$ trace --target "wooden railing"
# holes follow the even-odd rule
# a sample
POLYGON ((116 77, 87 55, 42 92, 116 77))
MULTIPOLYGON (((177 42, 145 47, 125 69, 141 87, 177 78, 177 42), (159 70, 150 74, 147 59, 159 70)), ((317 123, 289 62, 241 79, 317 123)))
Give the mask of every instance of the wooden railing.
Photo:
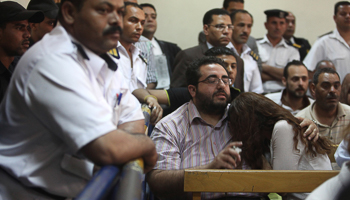
POLYGON ((219 192, 254 193, 281 193, 304 192, 310 192, 327 180, 337 175, 340 171, 320 171, 314 170, 310 171, 304 170, 195 170, 185 169, 184 184, 184 192, 193 192, 193 200, 201 200, 201 192, 219 192))

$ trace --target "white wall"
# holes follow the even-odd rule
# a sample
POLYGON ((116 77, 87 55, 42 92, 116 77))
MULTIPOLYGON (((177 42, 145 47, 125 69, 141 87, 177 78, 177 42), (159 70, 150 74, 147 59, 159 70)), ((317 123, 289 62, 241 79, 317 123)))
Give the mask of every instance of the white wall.
MULTIPOLYGON (((264 25, 266 18, 263 12, 264 10, 276 8, 290 11, 294 13, 297 19, 296 24, 296 36, 303 37, 309 40, 312 45, 317 38, 317 37, 334 29, 333 14, 334 4, 339 0, 245 0, 245 9, 249 11, 254 17, 254 25, 251 35, 257 38, 261 38, 266 32, 264 25)), ((198 44, 198 34, 202 28, 202 19, 205 12, 213 8, 221 8, 223 0, 138 0, 139 3, 151 3, 156 7, 158 15, 158 29, 155 36, 160 39, 170 41, 176 43, 182 48, 187 48, 198 44)), ((16 0, 26 7, 29 1, 30 0, 16 0)))

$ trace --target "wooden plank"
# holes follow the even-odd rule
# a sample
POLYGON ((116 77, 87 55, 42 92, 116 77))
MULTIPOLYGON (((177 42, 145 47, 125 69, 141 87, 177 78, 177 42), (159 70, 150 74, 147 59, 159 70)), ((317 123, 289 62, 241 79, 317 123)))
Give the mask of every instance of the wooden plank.
POLYGON ((192 194, 193 196, 192 200, 201 200, 201 193, 199 192, 195 192, 192 194))
POLYGON ((318 171, 314 170, 310 171, 304 170, 190 170, 185 170, 184 185, 184 192, 254 192, 275 193, 282 192, 280 193, 297 192, 310 192, 313 190, 325 181, 337 175, 340 171, 318 171))

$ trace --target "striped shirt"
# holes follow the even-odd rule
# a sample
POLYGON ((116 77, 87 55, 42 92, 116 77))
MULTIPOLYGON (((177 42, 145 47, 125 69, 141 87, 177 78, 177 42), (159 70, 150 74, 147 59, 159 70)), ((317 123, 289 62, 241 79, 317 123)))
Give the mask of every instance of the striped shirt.
MULTIPOLYGON (((167 170, 177 170, 191 168, 208 164, 214 160, 214 159, 231 141, 232 136, 230 134, 228 124, 227 113, 228 107, 227 107, 224 115, 215 126, 210 125, 202 119, 192 100, 191 101, 183 105, 175 111, 164 118, 156 125, 151 135, 152 140, 155 142, 158 158, 157 164, 155 165, 154 169, 167 170)), ((202 193, 202 199, 210 199, 222 197, 227 195, 232 196, 242 195, 247 196, 261 196, 258 194, 250 194, 246 193, 242 194, 235 193, 202 193)))
POLYGON ((151 83, 155 83, 157 82, 156 73, 155 63, 154 59, 154 55, 152 50, 153 46, 150 40, 149 40, 143 36, 141 36, 138 42, 135 43, 135 46, 139 48, 141 51, 141 55, 145 60, 147 63, 147 75, 146 82, 147 84, 151 83))
POLYGON ((346 105, 347 104, 338 103, 338 112, 336 117, 331 125, 331 126, 326 125, 321 123, 317 120, 316 115, 314 108, 315 102, 314 103, 310 105, 304 109, 299 112, 296 116, 303 117, 308 119, 315 120, 317 125, 319 129, 319 134, 326 137, 336 144, 339 144, 343 139, 345 132, 344 132, 349 125, 350 121, 350 106, 346 105))

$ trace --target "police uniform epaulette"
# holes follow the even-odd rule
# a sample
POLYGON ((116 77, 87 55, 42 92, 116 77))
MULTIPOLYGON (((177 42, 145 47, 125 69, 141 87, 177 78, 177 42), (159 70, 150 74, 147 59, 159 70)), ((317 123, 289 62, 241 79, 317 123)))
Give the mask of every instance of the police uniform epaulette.
POLYGON ((120 55, 118 49, 119 48, 113 48, 115 49, 111 49, 109 52, 109 54, 118 59, 120 59, 120 55))
POLYGON ((299 49, 300 47, 301 49, 301 45, 294 43, 292 46, 299 49))
POLYGON ((148 65, 147 59, 145 59, 140 53, 139 56, 143 62, 147 65, 148 65))
POLYGON ((322 37, 333 33, 333 31, 331 31, 329 32, 324 34, 318 37, 319 38, 321 38, 322 37))
POLYGON ((252 56, 255 61, 258 61, 259 57, 254 51, 250 51, 250 55, 252 56))

